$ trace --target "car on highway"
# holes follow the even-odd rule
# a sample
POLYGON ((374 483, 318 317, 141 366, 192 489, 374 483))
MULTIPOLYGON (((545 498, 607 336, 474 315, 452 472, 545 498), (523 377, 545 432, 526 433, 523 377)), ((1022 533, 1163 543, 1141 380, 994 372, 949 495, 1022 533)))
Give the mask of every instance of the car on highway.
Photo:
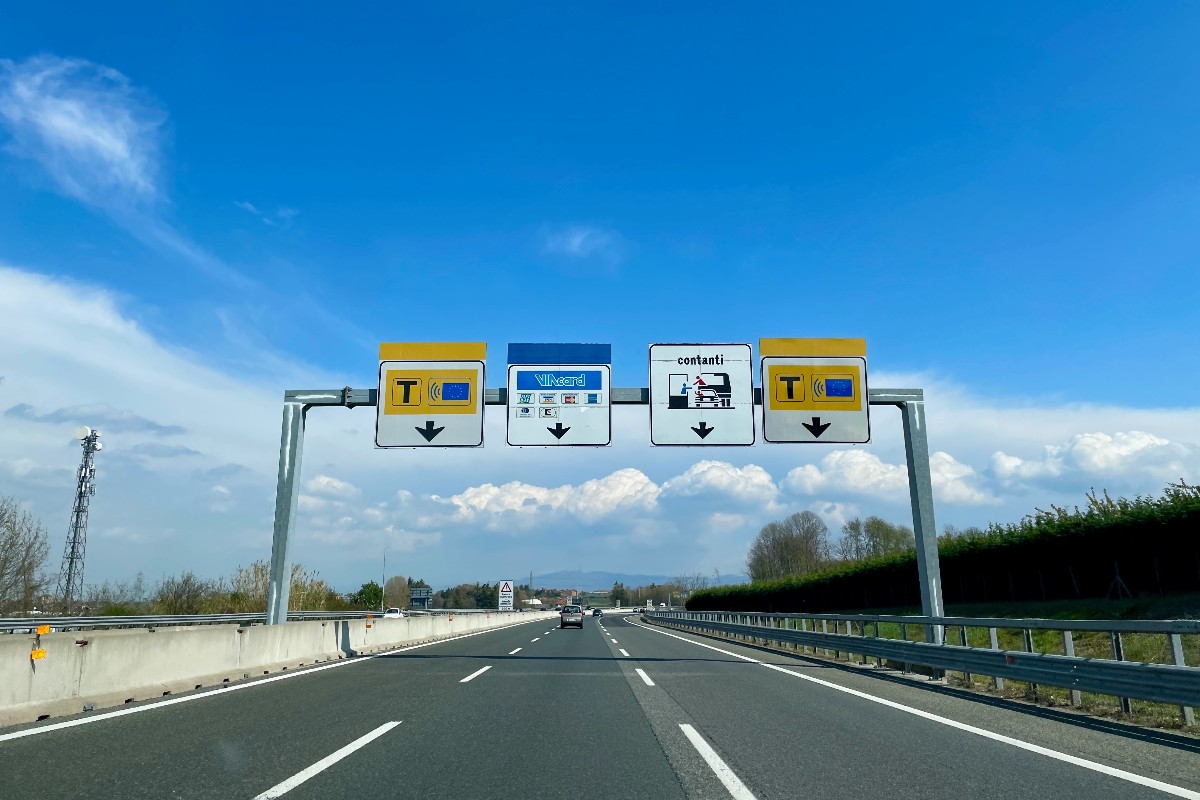
POLYGON ((593 608, 592 613, 593 616, 596 617, 602 616, 602 610, 599 608, 593 608))
POLYGON ((562 610, 560 616, 560 629, 569 626, 575 626, 582 629, 584 617, 581 607, 577 605, 567 605, 562 610))
POLYGON ((388 608, 383 615, 383 619, 397 619, 405 617, 404 611, 397 607, 388 608))

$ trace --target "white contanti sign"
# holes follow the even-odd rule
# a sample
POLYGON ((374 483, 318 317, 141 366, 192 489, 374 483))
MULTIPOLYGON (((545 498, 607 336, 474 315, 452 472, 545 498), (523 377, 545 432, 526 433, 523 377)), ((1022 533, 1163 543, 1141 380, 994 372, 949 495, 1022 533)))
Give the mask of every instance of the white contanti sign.
POLYGON ((750 344, 652 344, 649 350, 649 386, 651 442, 655 445, 752 445, 755 441, 752 352, 750 344))

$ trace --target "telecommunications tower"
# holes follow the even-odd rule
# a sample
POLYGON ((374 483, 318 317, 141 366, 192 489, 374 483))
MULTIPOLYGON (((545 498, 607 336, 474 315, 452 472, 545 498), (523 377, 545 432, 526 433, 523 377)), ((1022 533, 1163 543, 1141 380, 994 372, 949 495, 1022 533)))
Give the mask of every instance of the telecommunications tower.
POLYGON ((77 475, 77 487, 71 517, 71 522, 58 578, 57 594, 61 601, 64 615, 72 613, 74 604, 81 599, 83 592, 84 561, 86 545, 86 532, 90 499, 95 493, 95 479, 94 454, 102 449, 102 444, 98 441, 101 433, 86 426, 81 426, 75 430, 75 437, 81 440, 83 456, 77 475))

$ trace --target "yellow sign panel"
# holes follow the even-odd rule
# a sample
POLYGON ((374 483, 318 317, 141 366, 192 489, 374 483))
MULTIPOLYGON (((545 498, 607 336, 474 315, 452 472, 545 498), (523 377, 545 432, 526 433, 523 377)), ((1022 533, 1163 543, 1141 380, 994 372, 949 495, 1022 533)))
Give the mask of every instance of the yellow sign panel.
POLYGON ((478 342, 452 342, 446 343, 424 342, 408 343, 380 343, 379 361, 486 361, 486 343, 478 342))
POLYGON ((46 649, 35 649, 31 651, 31 660, 38 660, 46 658, 46 649))
POLYGON ((760 338, 759 343, 760 357, 780 356, 785 357, 866 357, 866 344, 864 338, 760 338))
POLYGON ((38 625, 35 632, 39 635, 49 634, 51 626, 47 624, 38 625))
POLYGON ((770 410, 785 411, 860 411, 863 407, 862 374, 860 369, 846 365, 794 365, 782 364, 767 366, 767 385, 764 390, 770 410))
POLYGON ((477 384, 479 371, 475 369, 408 369, 404 370, 385 370, 384 383, 385 391, 380 399, 383 415, 427 415, 435 412, 439 414, 477 414, 480 388, 477 384))

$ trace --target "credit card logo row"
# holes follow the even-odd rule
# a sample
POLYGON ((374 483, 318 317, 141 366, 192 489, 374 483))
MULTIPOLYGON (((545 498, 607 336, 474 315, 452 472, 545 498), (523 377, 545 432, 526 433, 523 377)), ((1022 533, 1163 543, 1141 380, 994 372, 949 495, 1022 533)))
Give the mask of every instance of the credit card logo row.
POLYGON ((603 405, 603 392, 580 392, 556 393, 516 393, 517 405, 522 406, 537 404, 549 406, 566 405, 603 405))

